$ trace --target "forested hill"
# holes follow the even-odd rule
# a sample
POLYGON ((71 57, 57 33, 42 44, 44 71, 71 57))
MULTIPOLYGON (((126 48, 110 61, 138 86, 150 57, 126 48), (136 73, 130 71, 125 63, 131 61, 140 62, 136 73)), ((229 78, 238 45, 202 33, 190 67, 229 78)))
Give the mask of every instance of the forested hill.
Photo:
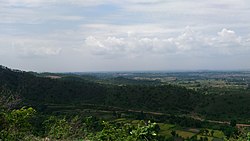
POLYGON ((172 111, 175 112, 183 112, 181 111, 189 112, 193 111, 203 99, 201 95, 196 92, 182 87, 167 85, 162 86, 130 85, 123 86, 111 85, 103 85, 83 80, 65 79, 54 79, 42 77, 38 77, 31 73, 20 71, 10 69, 5 67, 1 67, 0 74, 0 81, 1 89, 6 88, 16 92, 20 95, 25 104, 35 105, 52 104, 77 104, 84 103, 104 105, 113 106, 130 109, 145 110, 168 112, 172 111))
POLYGON ((55 74, 49 74, 53 77, 45 77, 33 72, 26 72, 17 70, 13 70, 2 66, 0 68, 0 94, 7 90, 18 96, 21 100, 23 105, 29 105, 39 109, 43 109, 44 105, 51 105, 55 104, 66 105, 75 105, 77 109, 81 104, 86 104, 117 107, 128 109, 144 111, 162 112, 165 113, 184 114, 193 112, 209 118, 216 119, 234 118, 239 119, 248 119, 250 115, 250 106, 249 102, 250 98, 250 89, 238 89, 234 90, 226 89, 218 89, 222 92, 215 94, 206 95, 199 92, 175 85, 151 85, 143 84, 141 85, 137 83, 120 85, 105 83, 98 83, 98 81, 94 81, 86 80, 80 77, 74 76, 67 77, 62 74, 59 78, 52 76, 55 74))
POLYGON ((0 84, 1 88, 9 89, 18 93, 24 102, 30 104, 34 105, 38 104, 57 103, 72 103, 81 101, 82 102, 99 103, 103 102, 105 91, 104 87, 100 85, 82 80, 83 81, 78 81, 70 80, 66 81, 58 79, 54 79, 42 77, 37 77, 31 73, 20 71, 10 69, 5 67, 0 67, 0 84))

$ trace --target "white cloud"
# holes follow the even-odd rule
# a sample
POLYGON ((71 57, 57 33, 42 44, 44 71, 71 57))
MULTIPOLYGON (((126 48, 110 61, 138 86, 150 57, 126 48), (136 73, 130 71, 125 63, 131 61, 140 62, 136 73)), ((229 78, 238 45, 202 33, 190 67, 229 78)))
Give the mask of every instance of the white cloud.
POLYGON ((12 56, 23 57, 43 57, 59 55, 61 53, 62 49, 61 47, 58 47, 58 42, 56 41, 45 39, 30 38, 10 37, 2 37, 0 36, 1 37, 0 40, 1 48, 0 52, 8 54, 12 56))
POLYGON ((56 4, 69 4, 62 1, 52 0, 47 1, 41 0, 0 0, 0 16, 1 20, 0 23, 7 24, 42 24, 46 22, 49 23, 49 22, 58 21, 62 22, 69 21, 79 21, 84 19, 84 16, 80 15, 68 14, 62 14, 61 12, 57 12, 61 9, 57 7, 56 4))
POLYGON ((124 38, 112 36, 104 37, 106 36, 90 36, 86 38, 84 46, 92 50, 92 53, 96 55, 101 55, 105 56, 114 55, 117 57, 128 56, 126 57, 134 56, 138 56, 148 54, 172 54, 181 53, 193 55, 197 55, 197 53, 207 55, 215 55, 219 54, 230 55, 237 53, 244 53, 248 49, 245 43, 247 43, 247 39, 243 40, 238 36, 236 34, 233 30, 223 29, 219 32, 217 36, 208 36, 200 34, 194 31, 190 27, 186 27, 183 33, 182 32, 179 36, 166 38, 160 38, 156 36, 154 37, 141 37, 134 34, 132 37, 131 35, 124 38))
POLYGON ((86 38, 85 42, 86 46, 87 46, 92 49, 93 53, 96 54, 101 55, 108 54, 110 55, 115 54, 119 54, 124 53, 126 45, 123 38, 109 37, 105 39, 101 40, 101 41, 92 36, 90 36, 86 38))
POLYGON ((85 6, 83 7, 90 6, 94 6, 104 4, 108 2, 111 3, 116 3, 116 1, 114 0, 0 0, 0 7, 2 6, 6 6, 23 7, 37 7, 49 5, 64 4, 68 4, 80 6, 85 6))
POLYGON ((55 2, 56 0, 45 1, 43 0, 0 0, 1 4, 0 3, 0 7, 24 7, 28 8, 33 7, 38 7, 42 5, 43 4, 49 4, 55 2))
POLYGON ((58 55, 61 51, 61 48, 57 48, 45 47, 21 47, 17 49, 19 51, 19 55, 22 57, 42 57, 54 55, 58 55))
POLYGON ((80 26, 83 31, 87 29, 89 33, 90 33, 108 36, 124 36, 135 35, 135 34, 139 36, 147 35, 148 36, 157 34, 159 35, 171 32, 175 32, 179 29, 171 28, 169 28, 163 25, 159 24, 131 24, 127 25, 109 24, 85 24, 80 26))
POLYGON ((232 42, 239 43, 240 45, 241 41, 241 37, 237 36, 235 32, 231 30, 229 30, 225 28, 223 28, 222 31, 218 32, 218 34, 220 42, 228 42, 230 43, 232 42))
MULTIPOLYGON (((198 60, 204 56, 219 60, 227 57, 232 58, 238 55, 242 58, 249 56, 250 50, 249 20, 250 0, 228 0, 210 1, 190 0, 124 0, 120 1, 114 0, 0 0, 0 26, 4 28, 0 28, 0 57, 5 58, 6 62, 21 62, 33 64, 38 64, 31 58, 42 57, 41 61, 57 58, 59 63, 64 59, 75 58, 76 66, 80 66, 84 62, 91 65, 99 62, 99 67, 105 66, 103 62, 103 58, 116 58, 114 62, 110 60, 104 60, 104 61, 111 62, 111 66, 121 64, 125 66, 130 63, 134 68, 139 64, 144 65, 151 61, 160 62, 159 66, 169 59, 175 64, 186 65, 182 61, 186 61, 187 57, 193 60, 198 60), (24 61, 19 57, 32 57, 24 61), (119 60, 125 63, 114 63, 119 60), (183 29, 186 25, 191 26, 183 29), (179 58, 186 58, 181 61, 179 58), (81 50, 85 52, 75 52, 81 50), (137 60, 137 65, 133 62, 137 60)), ((248 59, 241 60, 243 62, 248 59)))

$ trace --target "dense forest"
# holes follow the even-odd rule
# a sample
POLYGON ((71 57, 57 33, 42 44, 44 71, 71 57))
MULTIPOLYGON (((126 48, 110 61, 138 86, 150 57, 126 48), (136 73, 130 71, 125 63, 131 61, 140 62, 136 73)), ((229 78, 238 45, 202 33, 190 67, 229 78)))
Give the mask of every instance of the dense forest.
POLYGON ((119 85, 108 83, 101 83, 92 77, 78 77, 78 75, 62 75, 58 78, 45 77, 48 75, 9 69, 6 67, 0 66, 0 86, 1 120, 0 127, 1 133, 0 138, 3 140, 41 140, 47 138, 58 140, 161 140, 207 140, 207 136, 212 138, 214 130, 224 131, 225 139, 247 139, 247 129, 240 129, 236 128, 236 123, 243 122, 248 124, 250 115, 250 94, 247 88, 236 94, 224 91, 224 94, 204 94, 203 88, 197 90, 178 85, 164 84, 156 82, 132 80, 125 78, 118 77, 114 79, 119 85), (154 123, 166 123, 191 128, 199 128, 199 136, 192 136, 184 138, 176 133, 175 128, 169 130, 171 137, 167 137, 160 133, 164 125, 154 123), (225 124, 219 124, 208 122, 212 120, 219 120, 225 122, 225 124), (104 112, 109 113, 110 118, 99 115, 104 112), (125 121, 119 122, 122 117, 125 121), (208 132, 202 128, 206 129, 209 128, 208 132))
POLYGON ((1 77, 1 86, 19 93, 19 95, 23 100, 24 104, 29 105, 36 106, 50 104, 59 104, 66 103, 71 104, 84 103, 106 105, 111 106, 115 106, 119 107, 124 108, 128 107, 132 109, 145 110, 159 111, 164 112, 168 112, 172 111, 176 112, 180 110, 192 112, 199 102, 202 101, 202 96, 196 92, 182 87, 168 85, 160 86, 134 85, 119 86, 115 85, 103 85, 91 82, 85 80, 69 79, 64 80, 58 79, 53 79, 41 77, 37 77, 27 72, 15 71, 6 68, 1 70, 0 79, 1 77))

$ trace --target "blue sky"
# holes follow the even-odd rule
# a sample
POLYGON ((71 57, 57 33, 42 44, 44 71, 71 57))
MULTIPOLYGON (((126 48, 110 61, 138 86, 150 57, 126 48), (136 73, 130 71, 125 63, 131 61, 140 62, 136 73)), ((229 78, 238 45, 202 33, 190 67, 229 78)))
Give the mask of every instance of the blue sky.
POLYGON ((249 16, 250 12, 250 2, 247 0, 222 0, 212 1, 190 0, 124 0, 120 1, 114 0, 0 0, 0 64, 10 67, 24 70, 61 72, 76 71, 124 71, 147 70, 229 70, 250 69, 250 20, 249 16))

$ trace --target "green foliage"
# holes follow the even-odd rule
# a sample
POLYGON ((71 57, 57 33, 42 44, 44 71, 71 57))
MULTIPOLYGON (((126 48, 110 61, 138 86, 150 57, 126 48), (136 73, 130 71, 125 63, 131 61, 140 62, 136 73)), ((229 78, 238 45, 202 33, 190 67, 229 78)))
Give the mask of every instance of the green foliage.
POLYGON ((125 140, 125 139, 128 135, 128 133, 126 131, 127 126, 121 127, 120 128, 113 125, 107 122, 103 121, 102 125, 105 127, 101 130, 103 131, 97 132, 92 138, 91 136, 89 137, 93 140, 104 141, 110 141, 118 139, 121 140, 125 140))
POLYGON ((245 135, 246 134, 242 135, 241 135, 236 138, 230 137, 232 138, 226 138, 223 140, 228 141, 250 141, 250 132, 249 132, 245 135))
POLYGON ((32 108, 28 108, 24 107, 22 108, 17 110, 13 110, 10 112, 5 112, 1 114, 2 123, 1 124, 2 127, 0 137, 1 138, 5 140, 20 140, 24 138, 27 134, 30 134, 31 129, 32 131, 32 126, 30 123, 30 119, 34 116, 35 112, 36 111, 32 108))
POLYGON ((141 122, 135 130, 133 130, 130 132, 135 139, 142 140, 153 140, 157 139, 158 134, 160 130, 159 125, 155 123, 151 123, 149 120, 148 122, 145 126, 145 123, 141 122))
POLYGON ((30 104, 36 108, 48 103, 58 103, 56 104, 65 103, 78 103, 86 101, 90 101, 90 103, 101 103, 104 98, 104 93, 105 89, 101 85, 90 82, 84 80, 80 81, 68 80, 60 80, 41 77, 38 77, 31 73, 19 71, 12 70, 7 68, 0 68, 0 90, 3 85, 7 89, 11 90, 13 92, 19 92, 21 98, 23 98, 23 102, 30 104))
MULTIPOLYGON (((53 140, 76 140, 85 139, 105 141, 119 140, 123 141, 164 140, 159 134, 160 129, 157 123, 145 122, 141 122, 137 125, 129 123, 118 123, 110 121, 100 122, 101 120, 92 116, 85 118, 80 115, 73 118, 69 117, 51 116, 56 111, 59 116, 63 111, 63 105, 58 111, 50 107, 66 104, 73 109, 91 109, 90 107, 97 111, 102 110, 108 113, 113 110, 113 117, 122 117, 122 111, 129 111, 133 114, 133 118, 144 119, 155 119, 166 122, 165 121, 185 127, 190 127, 203 128, 199 136, 204 140, 211 139, 213 135, 218 138, 215 133, 211 132, 202 126, 204 122, 183 116, 179 116, 179 114, 184 115, 191 113, 197 113, 203 116, 217 119, 222 118, 231 121, 230 126, 223 127, 221 130, 226 135, 228 140, 233 141, 243 141, 250 140, 250 134, 242 131, 236 128, 236 120, 230 120, 235 119, 240 122, 237 118, 248 119, 250 115, 249 107, 250 91, 241 89, 213 88, 199 89, 199 91, 191 90, 184 87, 169 85, 153 85, 157 83, 143 83, 144 85, 138 81, 127 80, 123 78, 119 78, 113 81, 123 85, 101 83, 96 83, 73 77, 58 79, 52 79, 34 76, 34 73, 29 73, 0 67, 0 140, 42 140, 42 138, 47 137, 53 140), (32 108, 25 108, 17 109, 17 105, 20 103, 22 97, 22 105, 30 105, 43 113, 45 117, 41 118, 34 114, 37 112, 32 108), (175 114, 178 116, 172 116, 167 114, 161 115, 161 113, 166 113, 175 114), (161 112, 159 115, 148 111, 161 112), (89 107, 80 107, 84 104, 88 105, 89 107), (36 133, 40 128, 42 132, 36 133), (44 124, 35 124, 39 122, 44 124)), ((171 130, 174 130, 172 139, 184 137, 188 140, 198 140, 197 133, 195 133, 180 129, 171 129, 168 134, 170 135, 171 130)), ((86 116, 93 115, 90 111, 86 116)))
POLYGON ((18 93, 14 92, 13 91, 9 89, 4 86, 0 86, 0 111, 6 110, 10 110, 14 108, 19 104, 21 103, 21 99, 18 93))
POLYGON ((210 132, 211 136, 214 136, 214 130, 211 130, 210 132))
POLYGON ((47 132, 46 134, 50 137, 54 139, 64 139, 70 135, 71 126, 69 124, 65 118, 61 119, 56 118, 56 117, 53 116, 51 117, 47 120, 44 122, 45 128, 47 132))
POLYGON ((174 138, 176 135, 176 131, 172 130, 171 133, 171 134, 174 138))
MULTIPOLYGON (((194 110, 194 109, 202 98, 202 95, 200 95, 194 91, 190 90, 187 89, 182 87, 169 85, 156 86, 136 85, 128 85, 124 86, 112 86, 108 87, 105 102, 106 106, 107 105, 125 108, 138 109, 148 111, 153 111, 173 113, 179 113, 184 111, 186 112, 194 110)), ((143 111, 140 117, 140 118, 143 117, 143 111)))
MULTIPOLYGON (((59 118, 54 116, 50 116, 47 120, 45 120, 43 124, 45 127, 45 131, 46 131, 45 135, 50 138, 55 139, 63 139, 72 138, 76 139, 81 138, 85 136, 86 128, 87 130, 86 125, 78 116, 76 116, 70 120, 66 120, 66 118, 59 118)), ((92 125, 88 124, 90 125, 88 126, 94 126, 92 125)))
MULTIPOLYGON (((136 125, 128 122, 126 123, 118 122, 102 121, 101 124, 99 119, 92 117, 82 117, 76 116, 72 118, 50 116, 45 120, 40 128, 45 128, 45 134, 41 135, 36 135, 32 134, 32 130, 34 130, 34 126, 30 120, 32 118, 36 117, 34 108, 27 108, 23 107, 23 108, 17 110, 13 110, 8 112, 2 112, 1 117, 1 134, 0 139, 5 140, 9 140, 13 141, 18 140, 44 140, 45 137, 51 140, 82 140, 80 139, 95 141, 112 141, 116 140, 123 141, 159 141, 179 139, 184 138, 188 141, 205 140, 210 140, 212 135, 212 130, 209 135, 209 129, 200 130, 202 135, 198 140, 197 134, 189 132, 190 131, 173 130, 169 128, 171 131, 172 137, 168 138, 163 137, 159 135, 160 130, 160 126, 155 123, 142 121, 138 121, 136 125)), ((227 126, 222 129, 228 138, 224 140, 235 141, 249 141, 250 137, 250 133, 246 134, 245 130, 239 131, 235 127, 227 126)))
POLYGON ((167 85, 156 85, 158 86, 150 85, 128 85, 124 86, 112 85, 103 85, 83 80, 81 81, 72 79, 51 79, 42 77, 38 77, 30 73, 24 72, 13 71, 9 69, 0 69, 0 79, 3 81, 0 81, 0 86, 4 85, 9 89, 13 91, 18 91, 26 104, 27 103, 40 110, 46 110, 43 105, 50 104, 59 104, 64 103, 71 104, 88 103, 102 105, 114 106, 124 108, 147 110, 159 111, 164 112, 173 112, 175 113, 183 111, 192 111, 197 105, 202 98, 203 97, 194 91, 190 90, 183 87, 167 85))
POLYGON ((129 124, 115 125, 108 122, 103 122, 104 129, 103 127, 102 131, 98 132, 90 137, 91 140, 102 141, 112 141, 116 140, 123 141, 139 141, 158 140, 159 138, 158 132, 160 131, 159 127, 156 123, 152 123, 149 121, 146 123, 142 121, 137 125, 139 126, 135 127, 133 125, 129 124))
POLYGON ((250 141, 250 132, 248 132, 247 135, 247 141, 250 141))
POLYGON ((235 127, 236 125, 236 120, 231 120, 230 122, 230 126, 235 127))
MULTIPOLYGON (((92 81, 88 81, 79 77, 73 77, 67 78, 68 74, 60 74, 61 79, 53 79, 42 77, 39 75, 33 75, 36 73, 31 73, 9 69, 4 67, 0 67, 0 86, 8 89, 13 92, 18 92, 19 98, 21 97, 23 102, 33 107, 42 112, 53 112, 53 109, 49 109, 47 105, 62 104, 79 105, 80 103, 100 105, 110 106, 128 109, 135 109, 141 111, 150 111, 177 114, 184 114, 192 112, 197 113, 208 118, 225 120, 229 121, 232 119, 247 119, 250 115, 250 105, 248 101, 250 100, 250 91, 246 89, 208 87, 205 89, 200 89, 197 91, 181 87, 182 85, 177 82, 178 86, 168 85, 168 83, 164 83, 163 85, 144 85, 144 83, 131 83, 124 82, 124 79, 119 78, 115 80, 123 85, 118 85, 114 84, 110 85, 106 83, 99 83, 98 80, 92 81), (205 94, 208 90, 209 94, 205 94)), ((202 79, 199 77, 191 76, 187 73, 182 74, 178 74, 178 76, 183 77, 181 75, 188 76, 188 82, 192 80, 196 82, 196 79, 202 79)), ((99 74, 103 76, 108 74, 99 74)), ((223 75, 223 73, 219 73, 219 75, 223 75)), ((144 119, 141 115, 140 119, 144 119)), ((99 81, 106 81, 104 79, 99 81)), ((212 75, 213 74, 208 74, 208 76, 212 75)), ((208 80, 203 80, 206 81, 211 82, 208 80)))

